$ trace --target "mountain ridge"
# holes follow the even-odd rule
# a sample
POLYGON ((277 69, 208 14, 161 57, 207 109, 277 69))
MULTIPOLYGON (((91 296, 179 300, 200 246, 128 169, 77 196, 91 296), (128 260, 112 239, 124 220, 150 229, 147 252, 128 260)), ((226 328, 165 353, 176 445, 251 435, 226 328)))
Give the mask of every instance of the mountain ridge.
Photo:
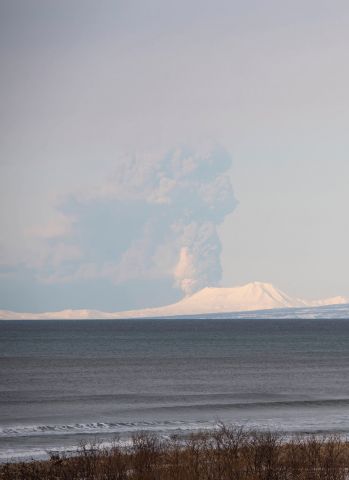
POLYGON ((349 304, 349 299, 340 296, 319 300, 309 301, 290 296, 273 285, 265 282, 252 282, 245 285, 234 287, 206 287, 192 295, 184 298, 176 303, 160 307, 114 312, 106 312, 97 310, 81 309, 74 310, 70 309, 54 312, 32 313, 22 313, 5 310, 0 310, 0 319, 4 320, 19 319, 107 319, 166 317, 192 315, 222 314, 281 309, 308 308, 349 304))

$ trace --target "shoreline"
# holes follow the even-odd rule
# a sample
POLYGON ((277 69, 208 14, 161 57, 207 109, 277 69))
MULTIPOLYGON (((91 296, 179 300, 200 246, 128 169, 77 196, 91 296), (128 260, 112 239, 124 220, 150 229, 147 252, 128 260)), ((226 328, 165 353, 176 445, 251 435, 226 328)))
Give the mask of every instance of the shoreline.
MULTIPOLYGON (((72 457, 78 455, 81 445, 98 445, 105 449, 109 449, 116 446, 121 449, 126 449, 132 446, 133 438, 141 433, 150 436, 155 436, 161 442, 165 443, 168 439, 175 438, 179 441, 184 442, 189 438, 199 435, 211 435, 219 431, 221 425, 231 425, 226 428, 243 428, 247 431, 262 434, 269 433, 277 436, 282 439, 282 443, 287 443, 291 441, 295 438, 328 438, 335 437, 339 439, 343 442, 349 442, 349 430, 343 429, 290 430, 271 429, 268 427, 262 427, 245 423, 241 424, 237 423, 229 424, 231 423, 218 422, 218 423, 187 430, 177 429, 166 431, 145 429, 141 428, 137 430, 127 432, 98 433, 92 434, 87 432, 83 434, 79 434, 75 442, 67 442, 67 436, 61 443, 55 442, 55 446, 49 441, 46 446, 40 442, 36 445, 30 442, 27 449, 24 444, 21 448, 17 446, 12 449, 3 450, 0 454, 0 467, 7 463, 15 464, 16 463, 44 462, 49 459, 51 454, 60 456, 61 455, 72 457)), ((37 438, 42 439, 39 435, 37 438)))
POLYGON ((48 452, 50 458, 46 460, 32 460, 17 462, 0 463, 0 480, 14 480, 30 478, 52 480, 72 478, 118 480, 175 479, 223 479, 238 478, 244 480, 271 478, 279 480, 293 478, 323 478, 336 480, 348 478, 349 466, 349 441, 339 434, 295 434, 291 436, 272 431, 258 431, 236 426, 232 427, 222 425, 216 430, 202 431, 185 436, 173 435, 166 439, 157 434, 140 431, 134 434, 129 445, 121 445, 117 439, 107 444, 102 442, 82 443, 76 452, 65 450, 48 452))

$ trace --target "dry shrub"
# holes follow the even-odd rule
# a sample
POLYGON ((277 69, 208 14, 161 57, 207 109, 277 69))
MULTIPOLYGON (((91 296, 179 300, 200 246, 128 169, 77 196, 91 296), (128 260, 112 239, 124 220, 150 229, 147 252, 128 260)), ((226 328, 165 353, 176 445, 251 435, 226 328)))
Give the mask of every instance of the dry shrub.
POLYGON ((81 445, 77 455, 72 457, 62 454, 51 454, 49 460, 6 464, 0 465, 0 480, 344 480, 349 478, 349 444, 336 436, 319 437, 315 436, 298 436, 286 441, 278 433, 250 431, 240 427, 228 427, 223 425, 216 431, 193 434, 184 439, 174 436, 168 440, 162 440, 159 436, 143 432, 136 434, 130 447, 120 447, 116 441, 109 449, 97 443, 81 445))

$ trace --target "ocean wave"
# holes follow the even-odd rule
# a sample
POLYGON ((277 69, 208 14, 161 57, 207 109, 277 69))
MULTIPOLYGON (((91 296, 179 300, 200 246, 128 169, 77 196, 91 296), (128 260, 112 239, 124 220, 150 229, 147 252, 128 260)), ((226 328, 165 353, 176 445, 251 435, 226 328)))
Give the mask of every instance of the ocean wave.
POLYGON ((179 420, 177 421, 161 421, 119 422, 100 422, 82 423, 68 424, 46 425, 17 425, 0 428, 0 438, 18 437, 62 435, 95 434, 130 433, 142 430, 164 431, 179 430, 193 430, 201 428, 208 428, 214 426, 205 422, 188 422, 179 420))
POLYGON ((328 399, 294 400, 256 401, 254 402, 250 401, 242 402, 212 403, 188 404, 180 406, 176 405, 174 407, 165 405, 156 408, 159 409, 170 409, 172 408, 195 409, 199 410, 209 408, 218 409, 251 409, 256 408, 260 409, 286 407, 290 408, 309 407, 341 407, 339 406, 348 407, 349 405, 349 398, 341 398, 339 399, 328 399))
MULTIPOLYGON (((0 427, 0 438, 40 436, 63 435, 92 434, 119 434, 130 433, 142 430, 170 432, 176 430, 194 430, 208 428, 212 428, 216 422, 209 422, 206 420, 197 420, 191 421, 177 420, 147 421, 126 422, 98 422, 61 424, 31 425, 11 425, 0 427)), ((214 414, 211 418, 219 418, 219 411, 236 410, 245 410, 247 415, 253 410, 260 410, 284 408, 291 409, 301 408, 305 409, 328 408, 349 407, 349 398, 342 398, 340 399, 286 400, 262 402, 257 402, 190 404, 167 406, 165 405, 156 407, 157 412, 160 410, 164 411, 175 410, 177 414, 189 410, 201 411, 207 409, 213 410, 214 414)), ((145 410, 149 413, 154 407, 145 410)))

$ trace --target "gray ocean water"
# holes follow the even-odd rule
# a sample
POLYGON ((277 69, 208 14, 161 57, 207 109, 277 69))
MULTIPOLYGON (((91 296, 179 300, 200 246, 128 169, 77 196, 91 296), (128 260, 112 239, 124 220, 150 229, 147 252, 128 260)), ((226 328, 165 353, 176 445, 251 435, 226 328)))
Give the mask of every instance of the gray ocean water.
POLYGON ((183 433, 212 427, 220 421, 230 424, 242 424, 250 427, 275 429, 287 432, 334 432, 349 433, 349 321, 341 320, 158 320, 93 321, 0 321, 0 459, 42 457, 47 450, 74 449, 82 440, 101 439, 108 441, 117 434, 125 442, 136 430, 151 430, 165 436, 175 433, 183 433))

